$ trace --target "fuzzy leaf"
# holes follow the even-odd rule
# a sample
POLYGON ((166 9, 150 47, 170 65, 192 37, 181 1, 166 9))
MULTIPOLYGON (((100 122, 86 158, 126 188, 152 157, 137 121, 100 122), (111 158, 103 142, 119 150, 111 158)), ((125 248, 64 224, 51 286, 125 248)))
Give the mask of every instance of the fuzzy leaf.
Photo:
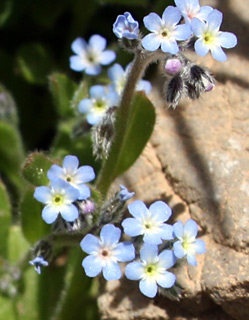
POLYGON ((30 243, 34 243, 46 235, 50 233, 50 226, 45 223, 41 217, 41 213, 44 206, 33 197, 34 192, 34 188, 30 188, 25 194, 22 199, 20 207, 21 215, 21 219, 22 229, 25 237, 30 243))
POLYGON ((74 113, 74 111, 70 104, 71 101, 73 97, 73 95, 78 85, 65 75, 63 74, 55 73, 51 75, 50 74, 49 81, 50 89, 55 105, 58 114, 63 117, 66 116, 75 114, 74 113))
POLYGON ((53 162, 46 157, 43 153, 42 153, 37 152, 30 154, 26 160, 22 168, 22 172, 25 179, 36 186, 46 185, 49 183, 49 179, 47 177, 47 172, 53 163, 53 162))
POLYGON ((7 192, 6 191, 5 187, 1 181, 0 182, 0 257, 7 258, 8 240, 9 231, 11 223, 11 207, 7 192))

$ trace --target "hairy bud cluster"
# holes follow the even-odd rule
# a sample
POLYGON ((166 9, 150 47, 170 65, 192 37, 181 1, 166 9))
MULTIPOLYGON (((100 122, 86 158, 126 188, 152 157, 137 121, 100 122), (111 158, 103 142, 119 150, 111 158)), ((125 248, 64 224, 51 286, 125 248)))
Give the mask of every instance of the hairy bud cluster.
POLYGON ((94 156, 98 159, 107 158, 109 154, 111 147, 114 134, 114 126, 116 118, 116 113, 117 107, 109 107, 100 121, 97 125, 93 126, 92 132, 93 148, 93 152, 94 156))
POLYGON ((165 61, 164 72, 169 79, 166 85, 166 99, 170 107, 175 108, 179 103, 181 98, 185 96, 189 97, 191 99, 195 99, 199 98, 202 93, 212 90, 215 84, 214 78, 207 69, 205 69, 191 62, 181 55, 177 55, 177 57, 171 57, 165 61))

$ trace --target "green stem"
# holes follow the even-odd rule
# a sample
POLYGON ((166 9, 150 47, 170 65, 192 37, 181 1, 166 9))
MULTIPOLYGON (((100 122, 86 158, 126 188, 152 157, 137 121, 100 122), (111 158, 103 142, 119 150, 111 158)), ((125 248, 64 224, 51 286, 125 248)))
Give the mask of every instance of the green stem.
POLYGON ((113 154, 113 150, 115 150, 115 154, 122 149, 123 141, 124 143, 125 136, 129 121, 129 117, 131 109, 133 97, 136 90, 136 86, 139 80, 140 80, 149 64, 161 58, 165 57, 165 53, 158 51, 152 53, 147 51, 139 50, 136 54, 132 64, 132 66, 127 78, 120 104, 117 113, 117 119, 115 125, 115 135, 113 143, 113 146, 108 159, 103 163, 103 167, 98 177, 96 184, 97 189, 105 196, 106 195, 111 184, 116 177, 115 175, 116 155, 113 154), (109 174, 112 171, 113 175, 109 174), (113 170, 109 170, 112 168, 113 170))

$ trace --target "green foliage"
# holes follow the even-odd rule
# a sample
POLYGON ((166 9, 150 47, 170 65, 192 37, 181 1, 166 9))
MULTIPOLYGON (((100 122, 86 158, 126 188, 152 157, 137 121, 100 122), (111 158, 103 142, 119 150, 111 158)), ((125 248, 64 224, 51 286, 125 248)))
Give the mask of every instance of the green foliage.
POLYGON ((5 187, 3 183, 0 180, 0 257, 7 259, 8 247, 8 241, 9 231, 11 224, 11 207, 8 195, 5 187))
POLYGON ((43 154, 43 153, 36 152, 31 154, 30 154, 25 161, 24 165, 22 167, 22 173, 25 179, 31 183, 36 186, 46 185, 49 183, 49 179, 47 177, 47 172, 53 163, 50 159, 43 154))
POLYGON ((21 221, 23 233, 25 237, 30 243, 34 243, 45 236, 49 234, 50 230, 50 226, 45 223, 41 218, 41 212, 43 208, 43 205, 34 199, 34 188, 29 188, 24 195, 21 201, 20 207, 21 215, 21 221))

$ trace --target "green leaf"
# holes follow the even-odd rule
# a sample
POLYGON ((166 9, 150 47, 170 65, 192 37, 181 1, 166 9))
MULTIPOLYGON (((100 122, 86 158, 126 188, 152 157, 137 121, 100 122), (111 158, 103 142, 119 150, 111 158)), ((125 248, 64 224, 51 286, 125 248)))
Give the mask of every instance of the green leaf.
POLYGON ((53 162, 42 153, 38 152, 37 152, 30 154, 26 160, 22 168, 22 173, 25 179, 31 183, 36 186, 46 185, 49 183, 49 179, 47 177, 47 172, 50 168, 53 163, 53 162))
POLYGON ((136 94, 132 104, 129 116, 127 128, 122 129, 122 119, 118 117, 116 126, 117 132, 109 157, 104 165, 100 178, 96 186, 105 194, 113 180, 131 167, 141 154, 149 139, 153 131, 155 120, 155 112, 153 104, 150 101, 143 93, 140 92, 136 94))
POLYGON ((12 125, 16 126, 18 122, 16 106, 15 102, 11 94, 8 92, 4 86, 0 85, 0 114, 1 120, 2 120, 9 123, 10 124, 14 124, 12 125))
POLYGON ((16 225, 12 226, 11 226, 9 233, 8 244, 8 259, 9 263, 13 264, 20 260, 27 251, 29 248, 29 244, 25 238, 24 237, 20 226, 16 225))
POLYGON ((41 213, 44 206, 36 200, 33 195, 34 193, 34 189, 30 187, 23 197, 20 204, 21 218, 22 229, 25 237, 30 243, 34 243, 40 239, 50 233, 50 226, 44 222, 41 217, 41 213))
POLYGON ((64 117, 67 116, 71 116, 74 114, 74 110, 71 105, 70 103, 73 97, 73 95, 77 87, 77 84, 64 74, 55 73, 49 76, 49 84, 50 88, 57 112, 60 116, 64 117))
POLYGON ((39 43, 32 43, 30 44, 26 44, 22 46, 19 50, 17 54, 17 60, 21 73, 26 80, 27 81, 33 84, 39 85, 43 85, 47 83, 47 78, 53 67, 53 62, 51 54, 46 48, 39 43))
POLYGON ((0 297, 0 306, 1 304, 0 313, 0 319, 17 320, 18 320, 15 313, 15 309, 11 300, 11 299, 1 296, 0 297))
POLYGON ((8 250, 8 239, 9 231, 11 223, 11 207, 7 192, 6 191, 5 187, 1 181, 0 182, 0 256, 4 258, 7 258, 8 250))
POLYGON ((22 162, 24 158, 24 154, 22 142, 19 133, 16 128, 6 122, 0 121, 0 171, 3 177, 17 190, 23 190, 23 182, 19 174, 20 167, 22 162))

